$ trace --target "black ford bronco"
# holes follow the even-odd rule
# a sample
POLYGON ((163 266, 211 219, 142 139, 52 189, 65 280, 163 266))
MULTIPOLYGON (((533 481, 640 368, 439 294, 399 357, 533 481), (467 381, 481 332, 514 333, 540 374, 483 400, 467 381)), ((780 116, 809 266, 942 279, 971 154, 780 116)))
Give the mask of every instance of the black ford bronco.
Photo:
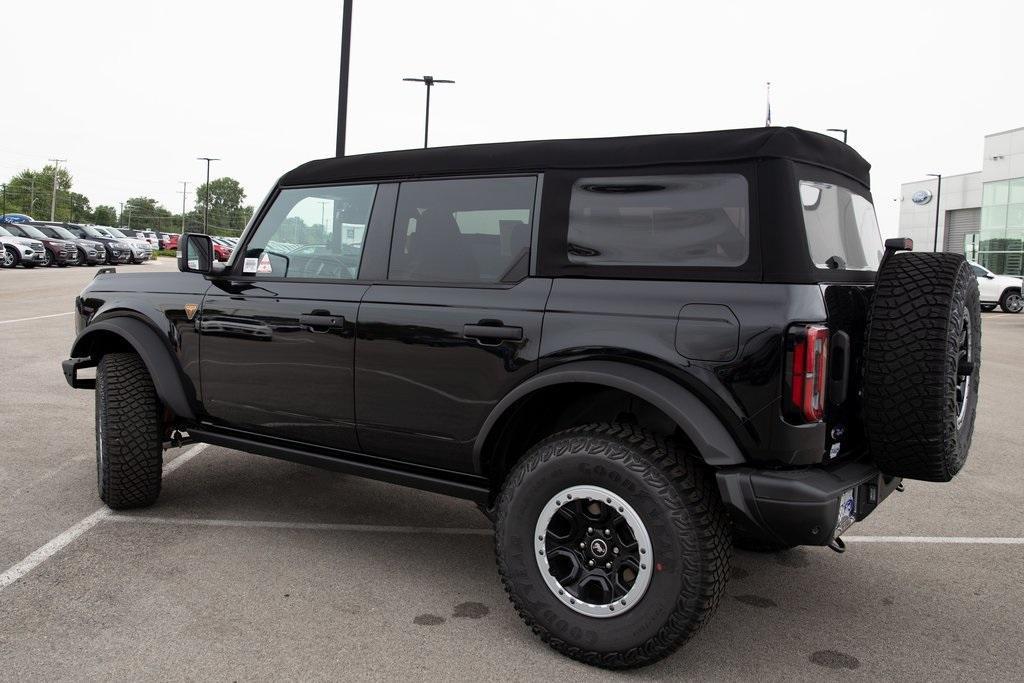
POLYGON ((592 664, 620 669, 656 661, 693 636, 716 607, 728 576, 731 546, 774 550, 803 544, 843 548, 841 533, 868 515, 907 478, 948 482, 965 462, 973 430, 979 383, 980 319, 977 281, 963 255, 912 252, 908 239, 881 243, 869 189, 869 166, 853 149, 829 137, 787 127, 619 138, 525 142, 379 153, 309 162, 284 175, 253 218, 227 264, 214 262, 208 235, 183 235, 176 274, 99 274, 76 300, 77 338, 62 369, 72 387, 95 389, 99 496, 113 509, 150 505, 160 493, 162 450, 189 439, 475 500, 493 521, 499 572, 514 608, 542 639, 564 654, 592 664), (78 372, 96 366, 95 380, 78 372))

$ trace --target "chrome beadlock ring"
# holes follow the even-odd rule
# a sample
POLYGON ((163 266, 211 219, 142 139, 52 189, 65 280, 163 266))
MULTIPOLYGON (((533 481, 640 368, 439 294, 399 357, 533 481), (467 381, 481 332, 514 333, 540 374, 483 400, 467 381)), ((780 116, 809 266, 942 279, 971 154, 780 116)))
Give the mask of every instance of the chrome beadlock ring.
POLYGON ((547 586, 558 600, 575 612, 597 618, 615 617, 628 611, 638 604, 648 588, 653 574, 653 550, 649 534, 635 509, 621 497, 601 486, 579 485, 562 490, 549 500, 540 513, 534 532, 535 557, 542 576, 547 586))

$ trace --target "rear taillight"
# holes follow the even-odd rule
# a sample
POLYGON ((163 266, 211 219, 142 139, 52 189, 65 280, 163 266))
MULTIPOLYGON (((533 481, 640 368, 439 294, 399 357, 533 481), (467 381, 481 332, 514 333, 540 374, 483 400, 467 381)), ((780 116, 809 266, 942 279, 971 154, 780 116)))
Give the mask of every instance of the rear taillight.
POLYGON ((824 325, 808 325, 791 329, 792 349, 792 368, 790 380, 792 404, 797 414, 804 420, 810 422, 820 421, 824 413, 828 353, 829 331, 824 325))

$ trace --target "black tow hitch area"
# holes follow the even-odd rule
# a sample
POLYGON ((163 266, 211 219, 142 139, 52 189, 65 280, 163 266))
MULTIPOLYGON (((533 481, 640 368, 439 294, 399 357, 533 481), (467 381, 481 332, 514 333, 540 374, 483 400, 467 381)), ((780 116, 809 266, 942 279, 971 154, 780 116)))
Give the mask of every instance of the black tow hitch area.
POLYGON ((846 547, 844 541, 840 537, 836 537, 829 542, 828 547, 837 553, 841 554, 846 551, 846 547))

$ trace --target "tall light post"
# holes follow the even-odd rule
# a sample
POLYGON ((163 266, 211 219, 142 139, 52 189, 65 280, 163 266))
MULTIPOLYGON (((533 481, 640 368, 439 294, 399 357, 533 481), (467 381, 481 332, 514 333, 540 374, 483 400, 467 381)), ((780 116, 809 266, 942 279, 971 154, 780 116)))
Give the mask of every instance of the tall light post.
POLYGON ((210 190, 209 186, 210 182, 210 166, 211 162, 221 160, 217 158, 201 157, 196 159, 206 161, 206 189, 204 197, 204 228, 203 233, 208 235, 208 215, 210 190))
POLYGON ((829 128, 826 132, 841 132, 843 135, 843 140, 844 144, 847 143, 847 139, 848 129, 829 128))
POLYGON ((937 188, 935 200, 936 201, 934 233, 933 238, 933 252, 937 252, 937 241, 939 225, 941 194, 941 188, 942 174, 926 174, 929 176, 937 178, 937 188))
POLYGON ((430 94, 432 87, 436 84, 455 84, 454 80, 436 79, 430 75, 419 78, 403 78, 403 81, 414 82, 422 82, 426 87, 426 102, 425 117, 424 140, 424 148, 428 147, 429 124, 430 102, 430 94))
POLYGON ((53 162, 54 166, 52 190, 50 221, 54 221, 57 189, 59 164, 68 161, 65 159, 47 159, 52 162, 53 162))
POLYGON ((2 186, 3 192, 3 200, 2 213, 0 213, 0 222, 6 222, 6 193, 7 185, 5 182, 2 186))

